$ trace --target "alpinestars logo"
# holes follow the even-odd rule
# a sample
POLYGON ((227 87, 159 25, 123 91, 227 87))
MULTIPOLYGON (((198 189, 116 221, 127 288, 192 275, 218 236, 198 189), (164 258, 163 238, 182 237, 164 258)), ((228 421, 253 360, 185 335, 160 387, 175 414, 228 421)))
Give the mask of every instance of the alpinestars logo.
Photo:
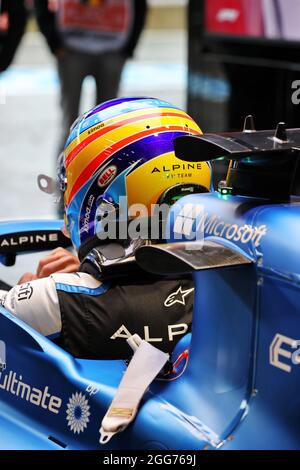
POLYGON ((89 413, 90 407, 86 398, 84 394, 76 392, 69 400, 67 407, 67 423, 70 429, 74 434, 78 433, 79 434, 85 430, 89 421, 90 411, 89 413))
POLYGON ((184 305, 186 305, 186 303, 185 299, 190 293, 194 291, 194 288, 183 290, 181 286, 180 286, 178 290, 175 292, 171 293, 165 301, 164 306, 168 308, 171 307, 177 303, 184 305))

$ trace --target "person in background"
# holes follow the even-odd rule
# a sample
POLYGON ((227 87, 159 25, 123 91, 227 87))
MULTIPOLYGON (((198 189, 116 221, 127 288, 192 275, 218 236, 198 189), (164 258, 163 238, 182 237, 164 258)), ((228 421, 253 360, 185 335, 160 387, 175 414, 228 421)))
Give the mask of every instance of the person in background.
POLYGON ((8 68, 12 61, 19 45, 25 30, 27 19, 27 12, 25 0, 0 0, 0 72, 4 71, 8 68))
POLYGON ((147 8, 146 0, 34 0, 37 19, 41 31, 44 35, 51 51, 56 56, 61 88, 61 103, 63 115, 63 125, 59 151, 62 150, 71 126, 79 113, 80 96, 83 80, 90 75, 95 78, 97 94, 96 99, 97 103, 109 100, 117 96, 122 71, 125 62, 133 53, 144 25, 147 8))

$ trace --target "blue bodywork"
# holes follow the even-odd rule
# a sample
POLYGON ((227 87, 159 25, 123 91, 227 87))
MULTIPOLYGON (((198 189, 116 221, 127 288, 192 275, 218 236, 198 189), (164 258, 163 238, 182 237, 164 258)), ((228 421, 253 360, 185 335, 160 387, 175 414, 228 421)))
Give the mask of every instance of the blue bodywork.
MULTIPOLYGON (((299 245, 300 223, 300 199, 294 198, 288 203, 271 203, 265 200, 238 196, 222 196, 216 193, 188 196, 174 205, 170 214, 171 242, 173 238, 173 225, 184 204, 201 205, 203 212, 204 237, 235 249, 254 261, 249 265, 194 272, 196 292, 192 335, 185 336, 176 347, 174 358, 189 348, 188 364, 183 372, 168 380, 155 380, 145 396, 135 421, 122 433, 116 436, 104 447, 99 444, 99 428, 126 368, 124 361, 79 360, 72 357, 49 339, 42 336, 0 307, 0 449, 176 449, 300 449, 300 402, 298 391, 300 380, 299 340, 300 336, 300 266, 299 245)), ((26 230, 58 229, 59 222, 24 222, 26 230)), ((20 222, 0 224, 0 234, 12 234, 20 231, 20 222)))

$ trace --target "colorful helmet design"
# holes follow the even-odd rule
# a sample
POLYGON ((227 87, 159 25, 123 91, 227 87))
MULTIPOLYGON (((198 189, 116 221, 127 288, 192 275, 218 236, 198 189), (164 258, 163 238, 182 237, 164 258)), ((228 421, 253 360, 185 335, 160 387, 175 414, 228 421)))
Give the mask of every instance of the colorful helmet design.
POLYGON ((175 106, 162 100, 140 97, 110 100, 98 106, 75 121, 66 144, 62 159, 61 179, 64 196, 66 226, 71 236, 74 245, 79 248, 81 244, 95 235, 97 223, 96 218, 97 210, 103 201, 117 206, 121 196, 126 197, 128 206, 138 203, 146 206, 150 213, 152 204, 166 202, 170 204, 187 192, 205 192, 210 190, 211 178, 210 164, 203 162, 188 164, 176 158, 173 149, 173 138, 187 134, 198 134, 202 132, 192 118, 175 106))

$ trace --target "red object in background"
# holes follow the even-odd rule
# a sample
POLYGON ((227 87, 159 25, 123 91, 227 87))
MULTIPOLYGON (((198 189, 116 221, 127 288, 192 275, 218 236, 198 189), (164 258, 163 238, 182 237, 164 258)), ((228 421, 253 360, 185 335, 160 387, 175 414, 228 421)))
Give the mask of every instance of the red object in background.
POLYGON ((48 0, 48 7, 49 11, 50 11, 54 13, 58 11, 59 5, 59 0, 48 0))
POLYGON ((264 36, 262 1, 258 0, 206 0, 205 5, 205 15, 206 31, 210 33, 243 36, 264 36))
POLYGON ((64 0, 61 4, 59 11, 59 19, 60 25, 64 28, 78 28, 84 30, 88 30, 114 32, 124 32, 128 30, 130 19, 130 3, 126 0, 111 0, 107 2, 100 2, 80 3, 79 0, 64 0))
POLYGON ((0 15, 0 32, 6 32, 9 28, 9 18, 8 13, 3 13, 1 14, 0 15))

